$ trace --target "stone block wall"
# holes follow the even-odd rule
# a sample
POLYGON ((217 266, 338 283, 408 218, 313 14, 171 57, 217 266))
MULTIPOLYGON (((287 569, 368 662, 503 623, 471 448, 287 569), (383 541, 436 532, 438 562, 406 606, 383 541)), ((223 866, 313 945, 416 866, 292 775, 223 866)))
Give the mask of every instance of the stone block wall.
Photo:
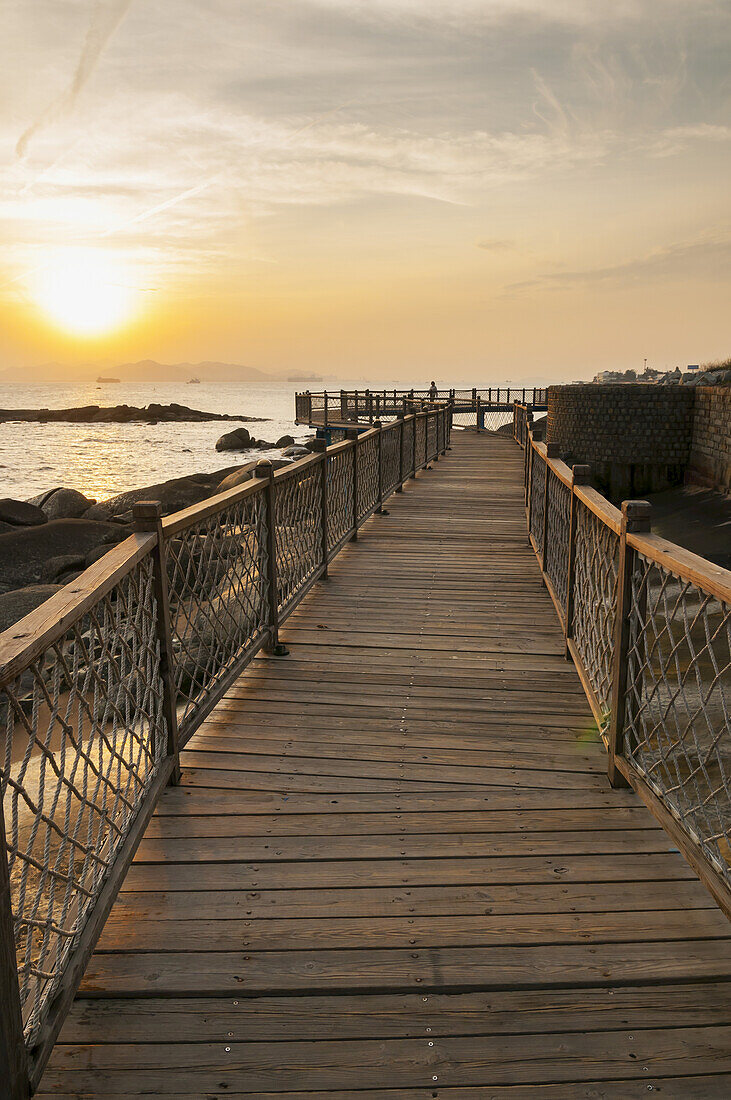
POLYGON ((731 493, 731 386, 695 387, 695 401, 689 461, 686 480, 718 488, 727 493, 731 493))
POLYGON ((613 500, 659 491, 681 482, 690 461, 695 390, 690 387, 675 386, 661 387, 649 384, 551 386, 548 391, 547 440, 558 443, 561 455, 566 455, 571 463, 587 463, 591 466, 595 484, 613 500))

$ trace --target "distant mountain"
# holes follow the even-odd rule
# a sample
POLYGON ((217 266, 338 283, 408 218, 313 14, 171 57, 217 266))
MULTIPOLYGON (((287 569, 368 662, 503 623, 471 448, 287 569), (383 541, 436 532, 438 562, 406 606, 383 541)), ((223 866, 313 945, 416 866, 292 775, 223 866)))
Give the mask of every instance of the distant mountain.
POLYGON ((270 376, 255 368, 244 365, 210 361, 191 363, 161 364, 153 360, 145 360, 134 363, 121 364, 114 370, 122 381, 135 382, 173 383, 186 382, 193 377, 197 378, 203 383, 234 383, 249 382, 263 384, 270 380, 270 376))
POLYGON ((162 364, 154 360, 148 360, 119 364, 109 361, 71 365, 56 363, 46 363, 20 369, 7 369, 0 372, 0 383, 46 384, 61 383, 90 383, 95 381, 100 372, 104 375, 119 379, 121 383, 180 384, 196 378, 202 383, 242 383, 265 384, 273 381, 272 376, 250 366, 212 361, 190 363, 162 364))

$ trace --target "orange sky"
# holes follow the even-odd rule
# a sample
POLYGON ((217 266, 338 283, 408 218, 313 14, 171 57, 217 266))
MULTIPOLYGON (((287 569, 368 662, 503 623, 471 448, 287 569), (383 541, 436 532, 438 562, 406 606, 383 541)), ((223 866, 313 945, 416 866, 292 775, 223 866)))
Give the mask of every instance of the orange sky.
POLYGON ((299 370, 383 380, 421 373, 482 381, 582 378, 608 367, 672 367, 728 355, 729 245, 729 97, 725 74, 731 36, 728 4, 661 0, 306 0, 263 5, 233 0, 100 0, 61 5, 52 0, 7 3, 0 124, 2 146, 0 292, 1 366, 13 369, 51 360, 74 364, 154 358, 162 361, 220 359, 281 373, 299 370))

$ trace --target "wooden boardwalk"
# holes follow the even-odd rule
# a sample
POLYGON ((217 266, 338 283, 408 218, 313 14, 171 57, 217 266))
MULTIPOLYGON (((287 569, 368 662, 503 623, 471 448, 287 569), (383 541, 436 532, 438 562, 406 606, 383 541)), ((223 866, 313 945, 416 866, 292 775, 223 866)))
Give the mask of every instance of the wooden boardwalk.
POLYGON ((43 1080, 40 1096, 113 1098, 122 1096, 299 1098, 556 1100, 566 1097, 728 1097, 731 1093, 731 955, 728 923, 632 791, 611 791, 605 778, 606 758, 525 535, 521 452, 509 438, 455 432, 452 451, 387 504, 391 515, 373 517, 285 626, 288 658, 259 657, 200 729, 183 755, 183 785, 164 794, 100 941, 43 1080))

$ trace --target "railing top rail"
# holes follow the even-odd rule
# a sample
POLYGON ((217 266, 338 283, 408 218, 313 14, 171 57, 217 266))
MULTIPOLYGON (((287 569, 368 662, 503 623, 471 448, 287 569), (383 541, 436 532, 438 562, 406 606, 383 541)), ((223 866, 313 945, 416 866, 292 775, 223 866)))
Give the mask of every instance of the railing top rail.
POLYGON ((575 485, 574 490, 577 497, 589 510, 618 536, 621 530, 622 515, 620 510, 613 505, 598 491, 587 485, 575 485))
POLYGON ((16 623, 0 634, 0 687, 6 685, 28 666, 71 627, 82 618, 86 611, 110 591, 157 543, 157 533, 136 533, 113 547, 101 558, 85 569, 76 579, 16 623))
POLYGON ((690 551, 655 534, 644 534, 627 532, 627 543, 646 558, 653 561, 682 580, 692 583, 708 594, 727 604, 731 604, 731 571, 724 568, 690 551))
POLYGON ((169 537, 176 534, 197 522, 205 519, 231 505, 241 502, 261 489, 259 482, 253 479, 242 484, 207 498, 203 501, 171 514, 162 519, 162 526, 165 536, 169 537))

